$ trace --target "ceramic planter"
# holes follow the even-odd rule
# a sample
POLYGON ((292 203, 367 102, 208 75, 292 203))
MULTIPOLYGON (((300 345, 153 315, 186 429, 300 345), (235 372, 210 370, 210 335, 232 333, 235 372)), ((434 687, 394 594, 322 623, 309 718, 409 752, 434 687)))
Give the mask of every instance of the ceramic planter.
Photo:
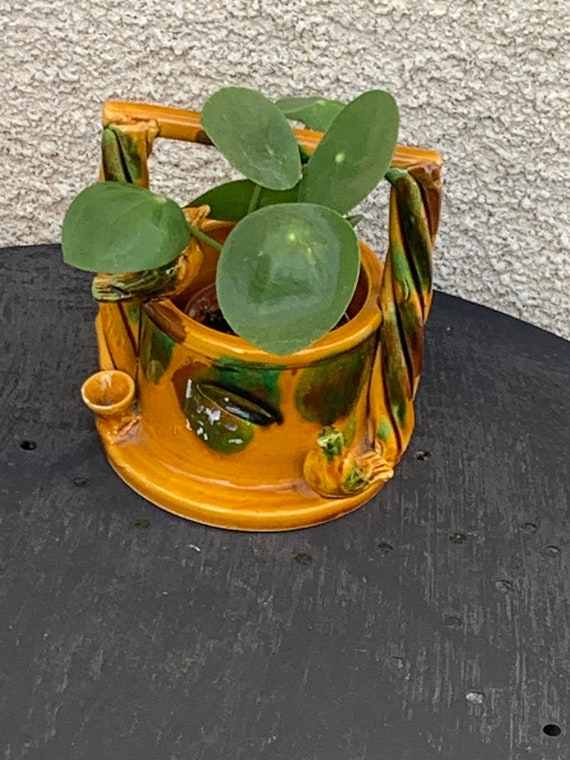
MULTIPOLYGON (((174 271, 160 272, 134 285, 131 275, 128 298, 120 297, 120 282, 96 278, 95 288, 101 301, 96 323, 101 371, 90 377, 82 387, 83 398, 96 415, 98 429, 110 463, 131 487, 155 504, 185 518, 220 527, 247 530, 285 530, 313 525, 336 518, 367 502, 393 474, 394 468, 410 440, 414 422, 413 403, 421 371, 423 332, 431 301, 431 248, 438 224, 440 195, 439 156, 433 152, 398 148, 391 177, 390 245, 384 266, 369 248, 361 242, 361 275, 345 321, 310 347, 286 357, 269 354, 236 337, 213 328, 199 318, 210 309, 217 254, 212 247, 193 238, 174 271)), ((147 159, 155 136, 207 142, 196 113, 133 104, 108 103, 103 122, 109 136, 103 171, 105 178, 148 183, 147 159)), ((207 209, 190 211, 193 223, 221 242, 232 226, 204 218, 207 209)), ((297 132, 301 141, 311 149, 320 136, 310 132, 297 132)))

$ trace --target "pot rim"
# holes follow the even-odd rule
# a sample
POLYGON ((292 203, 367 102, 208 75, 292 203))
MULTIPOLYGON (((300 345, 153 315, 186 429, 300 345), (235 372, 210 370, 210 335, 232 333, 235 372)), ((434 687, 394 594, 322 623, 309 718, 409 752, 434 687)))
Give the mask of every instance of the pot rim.
POLYGON ((308 347, 292 354, 282 356, 264 351, 243 338, 226 334, 201 324, 187 315, 169 299, 148 302, 143 307, 153 322, 179 342, 191 342, 193 350, 211 358, 222 356, 265 365, 269 364, 293 367, 306 365, 335 354, 347 351, 363 342, 381 326, 382 314, 379 302, 379 295, 382 276, 382 263, 372 249, 359 239, 361 265, 361 272, 364 276, 366 290, 363 303, 357 313, 345 324, 330 331, 308 347))

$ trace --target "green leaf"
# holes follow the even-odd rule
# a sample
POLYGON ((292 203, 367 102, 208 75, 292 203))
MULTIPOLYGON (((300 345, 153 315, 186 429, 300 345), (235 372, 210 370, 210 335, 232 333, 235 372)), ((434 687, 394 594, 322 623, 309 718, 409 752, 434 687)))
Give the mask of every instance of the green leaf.
POLYGON ((70 205, 64 220, 62 234, 63 261, 80 269, 112 274, 156 269, 174 260, 188 244, 189 229, 182 211, 174 201, 155 194, 144 188, 132 184, 112 181, 98 183, 83 190, 70 205))
POLYGON ((287 120, 278 107, 258 92, 246 88, 228 87, 215 92, 204 105, 201 117, 202 124, 209 138, 231 164, 253 182, 273 190, 287 190, 297 184, 301 177, 301 163, 297 143, 287 120))
POLYGON ((282 111, 287 118, 300 122, 310 129, 319 131, 326 132, 332 122, 344 107, 344 104, 338 101, 325 99, 317 96, 318 97, 296 97, 284 98, 276 101, 276 104, 282 111))
POLYGON ((389 93, 382 91, 371 91, 363 94, 344 107, 329 128, 308 162, 300 187, 299 200, 306 202, 323 204, 343 214, 348 212, 369 194, 380 181, 390 166, 398 136, 399 116, 395 100, 389 93))
POLYGON ((351 225, 333 210, 318 205, 293 203, 259 209, 239 222, 226 239, 218 265, 216 286, 219 303, 225 318, 234 331, 255 345, 269 352, 281 355, 293 353, 311 344, 335 326, 347 308, 355 289, 360 267, 357 238, 351 225))
MULTIPOLYGON (((256 184, 248 180, 236 180, 215 187, 190 202, 187 206, 194 207, 209 205, 211 209, 210 218, 225 221, 238 221, 247 215, 250 201, 256 184)), ((291 203, 296 201, 298 196, 298 186, 284 191, 278 191, 262 188, 258 203, 259 208, 279 203, 291 203)))

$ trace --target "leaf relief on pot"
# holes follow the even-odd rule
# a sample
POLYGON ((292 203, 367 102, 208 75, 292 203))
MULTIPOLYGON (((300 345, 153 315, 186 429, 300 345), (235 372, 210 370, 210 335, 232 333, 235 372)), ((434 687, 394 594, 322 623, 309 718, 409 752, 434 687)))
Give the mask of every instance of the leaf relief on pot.
POLYGON ((215 366, 189 365, 177 371, 173 379, 190 430, 211 449, 222 454, 236 453, 245 449, 254 436, 256 429, 282 423, 283 419, 280 404, 279 370, 272 366, 252 365, 234 360, 220 360, 215 366))

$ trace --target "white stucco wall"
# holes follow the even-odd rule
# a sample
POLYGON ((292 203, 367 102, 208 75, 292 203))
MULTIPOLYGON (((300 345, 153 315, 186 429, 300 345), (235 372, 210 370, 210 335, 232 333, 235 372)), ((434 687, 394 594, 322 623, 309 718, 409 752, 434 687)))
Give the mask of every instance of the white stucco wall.
MULTIPOLYGON (((256 87, 269 96, 308 93, 347 99, 373 87, 389 89, 397 98, 401 109, 401 141, 437 148, 445 158, 446 195, 435 263, 436 287, 522 318, 570 338, 570 3, 566 0, 506 0, 502 5, 485 0, 233 0, 176 0, 166 3, 135 0, 0 0, 0 215, 0 245, 58 242, 62 215, 74 194, 97 176, 100 105, 107 98, 142 100, 199 109, 207 95, 227 83, 256 87)), ((214 173, 208 149, 161 143, 154 187, 184 201, 207 187, 214 173)), ((385 222, 376 215, 380 195, 377 191, 364 207, 368 217, 359 234, 382 250, 385 222)))

